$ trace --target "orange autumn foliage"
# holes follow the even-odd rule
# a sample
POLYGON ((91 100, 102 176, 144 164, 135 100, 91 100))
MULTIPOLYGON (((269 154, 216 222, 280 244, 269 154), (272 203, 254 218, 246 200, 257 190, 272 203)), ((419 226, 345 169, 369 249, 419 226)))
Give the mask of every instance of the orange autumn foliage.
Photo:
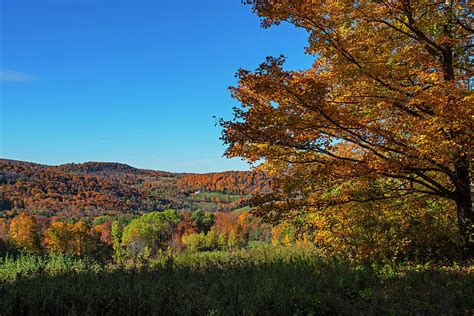
POLYGON ((104 223, 94 226, 91 231, 93 235, 97 237, 99 239, 105 244, 111 246, 113 243, 111 231, 111 222, 104 222, 104 223))
POLYGON ((258 193, 267 189, 267 180, 262 174, 254 172, 242 171, 226 171, 226 172, 199 174, 189 174, 181 177, 178 182, 179 187, 188 190, 213 191, 231 193, 245 195, 258 193))
POLYGON ((426 196, 448 200, 456 204, 459 230, 464 240, 467 256, 474 256, 474 217, 471 182, 472 176, 474 95, 469 84, 472 74, 473 7, 466 1, 345 1, 315 1, 255 1, 253 7, 265 28, 285 21, 307 31, 309 36, 306 51, 315 57, 315 63, 307 70, 289 71, 284 69, 284 58, 269 58, 254 72, 240 69, 238 85, 231 88, 232 96, 241 103, 241 108, 236 108, 233 121, 222 121, 224 141, 228 144, 227 157, 240 156, 251 162, 263 161, 260 169, 273 179, 273 193, 255 201, 260 207, 260 214, 271 219, 283 219, 328 206, 355 202, 384 201, 408 197, 415 199, 426 196))
POLYGON ((12 240, 14 244, 17 248, 34 252, 39 252, 41 248, 40 243, 40 239, 38 235, 38 229, 37 225, 36 220, 32 214, 22 213, 17 216, 13 218, 10 224, 9 235, 12 240))

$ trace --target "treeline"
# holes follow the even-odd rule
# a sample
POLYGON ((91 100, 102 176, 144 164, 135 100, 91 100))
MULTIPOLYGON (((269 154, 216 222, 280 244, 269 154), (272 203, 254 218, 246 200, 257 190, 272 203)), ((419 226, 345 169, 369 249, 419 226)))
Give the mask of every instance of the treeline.
POLYGON ((436 201, 421 201, 416 211, 398 201, 387 207, 374 203, 357 207, 353 206, 328 208, 318 213, 310 213, 271 224, 261 218, 246 211, 234 212, 177 211, 172 209, 140 215, 85 217, 78 219, 49 218, 24 212, 10 219, 0 219, 0 251, 13 253, 24 250, 36 253, 55 253, 70 254, 137 263, 157 258, 166 253, 213 251, 217 250, 228 251, 251 247, 261 243, 286 246, 301 246, 320 249, 324 253, 357 261, 382 262, 422 262, 433 261, 450 262, 461 259, 463 242, 457 236, 455 212, 443 217, 439 211, 448 206, 436 201))
POLYGON ((71 254, 106 259, 113 258, 117 261, 135 262, 156 258, 164 252, 234 250, 247 247, 250 243, 271 241, 271 227, 246 212, 240 214, 230 213, 212 213, 199 210, 192 213, 188 211, 180 212, 170 209, 160 212, 152 212, 137 216, 102 216, 91 219, 86 218, 77 221, 56 219, 51 220, 27 213, 21 213, 9 221, 0 220, 0 250, 4 253, 10 252, 27 251, 33 253, 48 253, 71 254))
POLYGON ((268 180, 262 174, 254 172, 238 171, 226 171, 228 172, 201 174, 188 174, 179 178, 178 185, 183 188, 194 191, 208 191, 230 193, 244 195, 250 195, 259 193, 268 189, 268 180))

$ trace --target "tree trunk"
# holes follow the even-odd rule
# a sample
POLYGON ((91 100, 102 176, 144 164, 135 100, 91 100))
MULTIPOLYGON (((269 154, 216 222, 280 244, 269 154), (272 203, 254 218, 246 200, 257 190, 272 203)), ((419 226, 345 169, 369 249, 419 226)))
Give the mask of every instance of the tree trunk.
MULTIPOLYGON (((473 207, 474 197, 472 172, 474 165, 471 160, 471 156, 461 156, 455 167, 457 179, 455 194, 455 198, 457 206, 458 225, 464 242, 463 258, 474 258, 474 214, 473 207)), ((442 53, 442 66, 444 73, 444 78, 446 82, 455 82, 455 73, 453 65, 453 55, 452 44, 449 42, 443 46, 442 53)), ((451 39, 454 37, 452 31, 455 23, 453 11, 453 0, 445 0, 445 23, 443 26, 443 31, 444 35, 451 39)))
POLYGON ((464 243, 463 256, 465 259, 474 258, 474 221, 473 198, 474 194, 473 187, 473 180, 472 176, 473 164, 469 159, 463 159, 465 160, 456 166, 456 171, 459 181, 459 185, 457 186, 456 193, 457 214, 459 227, 464 243))

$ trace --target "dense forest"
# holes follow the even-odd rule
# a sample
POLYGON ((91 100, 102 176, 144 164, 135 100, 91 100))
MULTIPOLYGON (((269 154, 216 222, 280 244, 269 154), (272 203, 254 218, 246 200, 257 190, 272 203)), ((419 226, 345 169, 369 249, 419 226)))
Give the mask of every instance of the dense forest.
POLYGON ((48 166, 31 163, 1 159, 0 164, 0 207, 4 218, 23 211, 33 212, 46 217, 79 218, 86 216, 129 214, 138 214, 170 208, 193 210, 200 208, 210 211, 231 211, 245 206, 247 196, 266 190, 267 182, 263 176, 255 173, 235 171, 209 174, 179 174, 157 171, 137 169, 124 164, 90 162, 82 164, 68 164, 57 166, 48 166))

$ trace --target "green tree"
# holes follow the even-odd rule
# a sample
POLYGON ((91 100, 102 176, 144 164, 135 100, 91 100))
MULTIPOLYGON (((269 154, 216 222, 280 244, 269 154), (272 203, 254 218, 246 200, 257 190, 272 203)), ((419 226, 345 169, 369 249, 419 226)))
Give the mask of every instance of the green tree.
POLYGON ((159 251, 167 249, 170 244, 172 236, 181 218, 179 213, 175 210, 166 210, 162 212, 153 212, 145 214, 140 217, 133 220, 124 228, 121 238, 121 245, 124 246, 128 254, 132 256, 132 258, 140 258, 147 259, 148 257, 156 255, 159 251))
POLYGON ((209 212, 204 212, 201 210, 196 210, 193 214, 192 216, 194 221, 195 221, 199 231, 202 232, 206 234, 209 232, 215 221, 215 216, 213 213, 209 212))

